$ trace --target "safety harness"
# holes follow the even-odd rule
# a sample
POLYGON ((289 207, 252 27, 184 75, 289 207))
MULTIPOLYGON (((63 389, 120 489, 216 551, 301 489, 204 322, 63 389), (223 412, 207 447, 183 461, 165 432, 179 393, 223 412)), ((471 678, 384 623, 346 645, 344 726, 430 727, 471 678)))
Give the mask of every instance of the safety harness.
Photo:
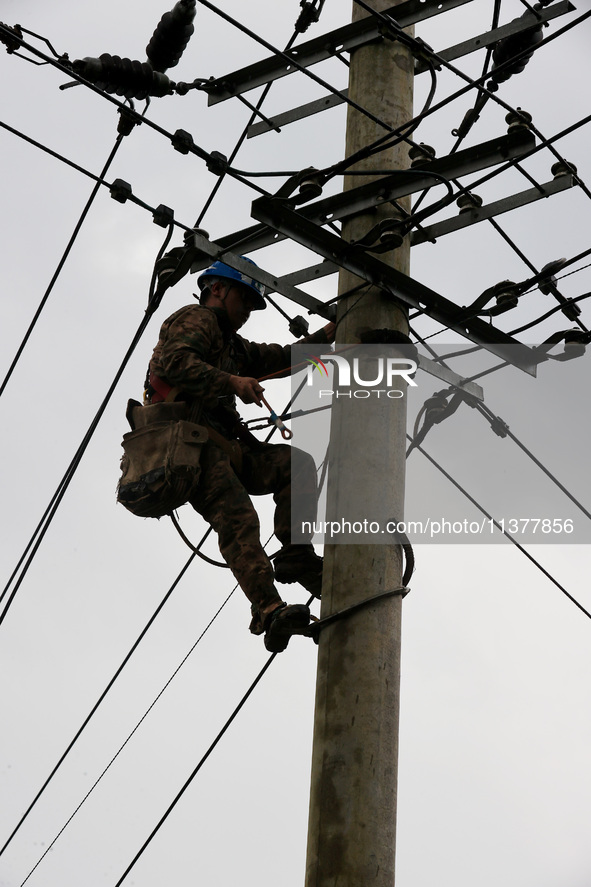
MULTIPOLYGON (((149 376, 149 388, 144 394, 144 402, 152 404, 162 402, 172 402, 183 393, 180 388, 171 385, 150 371, 149 376)), ((201 424, 206 428, 210 440, 217 446, 229 455, 232 465, 238 474, 242 469, 242 451, 237 440, 231 440, 225 437, 201 419, 201 424)), ((238 438, 251 445, 258 445, 258 441, 248 430, 245 426, 238 422, 233 431, 238 438)))

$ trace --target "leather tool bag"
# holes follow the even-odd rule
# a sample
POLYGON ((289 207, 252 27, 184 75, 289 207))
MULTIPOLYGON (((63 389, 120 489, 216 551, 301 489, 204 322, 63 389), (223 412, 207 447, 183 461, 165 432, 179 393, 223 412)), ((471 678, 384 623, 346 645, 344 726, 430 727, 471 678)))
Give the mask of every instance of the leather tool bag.
POLYGON ((117 499, 124 507, 137 516, 159 518, 170 513, 188 501, 195 491, 200 475, 199 463, 202 448, 208 439, 207 429, 193 421, 196 417, 193 410, 188 411, 186 403, 164 402, 143 406, 135 400, 129 400, 126 414, 132 431, 124 434, 122 444, 124 454, 121 460, 121 476, 117 490, 117 499))

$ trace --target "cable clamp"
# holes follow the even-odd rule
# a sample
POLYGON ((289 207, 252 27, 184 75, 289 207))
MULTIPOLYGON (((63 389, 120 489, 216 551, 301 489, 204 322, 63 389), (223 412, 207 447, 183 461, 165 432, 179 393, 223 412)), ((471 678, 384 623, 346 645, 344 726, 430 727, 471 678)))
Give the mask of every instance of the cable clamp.
POLYGON ((7 53, 11 54, 17 51, 21 47, 23 39, 23 33, 20 25, 17 24, 12 27, 0 21, 0 25, 11 33, 0 32, 0 43, 5 45, 7 53))
POLYGON ((229 167, 229 162, 227 157, 219 151, 212 151, 206 161, 206 166, 209 171, 216 175, 220 176, 225 175, 229 167))
POLYGON ((405 597, 411 589, 403 585, 381 593, 322 619, 314 620, 302 634, 313 639, 317 644, 320 632, 326 627, 344 618, 347 618, 356 612, 370 605, 395 596, 405 597))

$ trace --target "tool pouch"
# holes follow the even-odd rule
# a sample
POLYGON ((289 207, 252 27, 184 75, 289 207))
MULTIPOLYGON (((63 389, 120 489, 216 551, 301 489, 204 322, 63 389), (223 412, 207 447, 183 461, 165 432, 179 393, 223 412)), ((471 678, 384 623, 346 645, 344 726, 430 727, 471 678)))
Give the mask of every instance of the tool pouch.
POLYGON ((121 461, 121 476, 117 489, 117 499, 124 507, 137 516, 159 518, 170 513, 188 501, 195 491, 200 475, 200 457, 203 446, 208 441, 208 432, 204 427, 193 421, 185 403, 165 402, 143 406, 136 401, 129 400, 126 414, 132 430, 123 436, 122 446, 124 451, 121 461))

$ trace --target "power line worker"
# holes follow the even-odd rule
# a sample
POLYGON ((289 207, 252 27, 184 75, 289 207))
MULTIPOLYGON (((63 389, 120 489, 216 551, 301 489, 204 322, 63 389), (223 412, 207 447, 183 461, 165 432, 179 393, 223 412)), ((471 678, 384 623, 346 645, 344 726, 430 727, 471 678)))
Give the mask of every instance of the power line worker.
MULTIPOLYGON (((163 399, 172 386, 178 390, 177 398, 201 405, 200 422, 210 429, 210 437, 201 454, 201 472, 197 490, 189 502, 217 532, 220 551, 251 604, 250 632, 265 635, 265 647, 272 652, 284 651, 291 635, 305 628, 311 619, 307 605, 287 605, 280 596, 274 582, 297 582, 319 597, 322 577, 322 558, 316 555, 310 538, 302 538, 301 544, 292 544, 292 494, 298 519, 314 522, 316 511, 316 468, 311 455, 288 445, 260 443, 244 426, 236 409, 236 398, 247 404, 260 404, 264 390, 257 378, 290 368, 291 346, 252 343, 236 332, 248 321, 251 312, 266 308, 263 285, 217 260, 198 277, 199 304, 182 307, 164 322, 149 365, 148 399, 153 403, 163 399), (259 518, 249 496, 273 493, 275 504, 274 531, 282 546, 275 559, 275 571, 261 544, 259 518)), ((335 324, 331 323, 297 343, 324 345, 334 341, 335 324)))

